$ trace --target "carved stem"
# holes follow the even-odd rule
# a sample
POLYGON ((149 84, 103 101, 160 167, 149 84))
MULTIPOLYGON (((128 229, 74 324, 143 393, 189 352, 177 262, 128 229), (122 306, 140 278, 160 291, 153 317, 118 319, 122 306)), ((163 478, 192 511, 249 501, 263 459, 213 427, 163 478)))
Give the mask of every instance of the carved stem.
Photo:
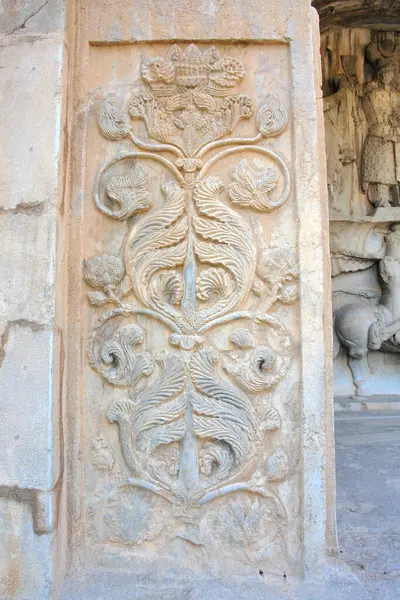
POLYGON ((193 191, 188 189, 188 221, 189 225, 187 251, 184 269, 184 293, 181 305, 185 316, 192 317, 196 311, 196 262, 194 254, 193 223, 192 225, 194 211, 193 202, 193 191))
POLYGON ((186 400, 187 404, 186 409, 186 429, 185 436, 182 442, 180 466, 179 475, 179 479, 183 485, 187 495, 193 487, 194 482, 199 480, 198 455, 198 447, 197 440, 193 432, 191 399, 192 391, 192 385, 189 378, 189 381, 186 393, 186 400))
POLYGON ((258 135, 252 138, 228 138, 211 142, 207 144, 197 153, 197 157, 201 158, 209 151, 218 147, 230 145, 248 145, 257 143, 262 140, 263 137, 262 134, 258 134, 258 135))
POLYGON ((224 486, 216 490, 210 492, 203 496, 199 502, 200 506, 216 498, 221 497, 230 493, 241 491, 246 491, 258 494, 265 497, 270 497, 270 494, 268 494, 260 487, 256 488, 252 486, 251 482, 240 482, 224 486))
POLYGON ((133 486, 148 490, 159 495, 163 497, 172 503, 174 500, 173 494, 167 491, 160 488, 153 483, 136 478, 130 477, 124 484, 119 487, 129 486, 133 486))
POLYGON ((262 314, 250 311, 240 311, 238 312, 230 313, 228 314, 213 320, 200 327, 198 331, 203 333, 216 326, 222 323, 226 323, 232 321, 244 318, 247 319, 254 319, 257 315, 258 317, 262 314))
POLYGON ((203 333, 216 326, 221 324, 236 320, 243 319, 247 319, 252 320, 257 323, 266 323, 270 325, 276 329, 283 328, 283 327, 276 318, 263 312, 251 311, 239 311, 222 316, 213 320, 199 328, 198 332, 203 333))
POLYGON ((184 158, 185 154, 178 148, 172 145, 168 144, 157 144, 145 142, 139 138, 131 131, 130 131, 128 135, 136 146, 145 150, 148 150, 152 152, 160 152, 164 151, 173 153, 180 157, 184 158))
MULTIPOLYGON (((197 441, 192 431, 193 427, 192 422, 192 409, 191 402, 192 388, 189 365, 190 363, 190 353, 187 353, 186 360, 188 375, 188 385, 186 395, 186 432, 182 443, 180 468, 179 477, 181 481, 187 489, 198 479, 199 475, 198 466, 198 452, 197 441)), ((196 262, 194 254, 193 223, 192 225, 194 211, 193 198, 193 191, 188 189, 188 220, 189 224, 187 252, 184 268, 184 294, 181 304, 183 312, 190 320, 196 312, 196 262)))

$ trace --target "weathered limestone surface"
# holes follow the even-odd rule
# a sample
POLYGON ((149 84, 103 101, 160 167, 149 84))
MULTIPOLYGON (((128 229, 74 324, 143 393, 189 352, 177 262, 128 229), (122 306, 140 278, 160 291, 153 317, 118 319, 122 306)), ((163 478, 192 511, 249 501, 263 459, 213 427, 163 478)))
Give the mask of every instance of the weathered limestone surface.
MULTIPOLYGON (((235 576, 235 586, 246 578, 257 586, 260 570, 271 585, 277 573, 293 579, 325 562, 328 550, 334 547, 332 457, 329 384, 329 288, 324 280, 324 212, 320 199, 319 158, 315 69, 311 12, 307 2, 244 2, 199 7, 195 2, 153 3, 91 3, 80 15, 80 43, 75 105, 79 106, 75 128, 70 264, 73 289, 70 326, 84 333, 88 356, 80 338, 72 339, 69 385, 77 384, 70 398, 72 456, 82 455, 82 462, 70 461, 70 500, 75 520, 72 524, 73 564, 82 577, 91 567, 124 568, 151 581, 157 571, 159 587, 174 573, 196 589, 206 578, 235 576)), ((95 594, 89 571, 85 592, 95 594)))
POLYGON ((58 298, 63 294, 62 255, 64 248, 62 213, 64 170, 64 135, 67 56, 64 44, 64 2, 2 2, 0 12, 0 106, 2 117, 0 125, 0 232, 2 243, 0 258, 0 328, 1 338, 0 361, 1 416, 0 435, 0 527, 1 533, 0 568, 0 598, 50 598, 57 553, 55 530, 61 469, 60 450, 61 443, 60 424, 61 384, 63 364, 62 342, 63 320, 58 298))
POLYGON ((2 3, 4 68, 2 139, 2 213, 8 252, 1 258, 2 385, 4 416, 0 437, 4 449, 0 462, 1 517, 5 532, 0 595, 8 599, 87 598, 150 597, 223 598, 226 594, 290 598, 333 598, 337 588, 357 599, 358 583, 327 560, 335 552, 330 303, 324 163, 317 20, 307 0, 247 0, 216 3, 136 1, 49 3, 2 3), (64 588, 59 587, 65 570, 69 572, 64 588))

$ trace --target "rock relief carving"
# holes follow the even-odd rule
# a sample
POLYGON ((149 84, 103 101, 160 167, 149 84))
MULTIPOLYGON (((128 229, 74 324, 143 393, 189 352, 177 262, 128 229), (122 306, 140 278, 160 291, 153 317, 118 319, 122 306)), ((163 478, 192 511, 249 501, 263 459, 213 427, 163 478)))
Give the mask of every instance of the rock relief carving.
POLYGON ((111 402, 106 414, 110 422, 118 425, 121 449, 131 476, 125 484, 153 492, 173 503, 189 506, 200 505, 227 494, 247 491, 261 498, 242 509, 255 532, 257 522, 267 519, 263 497, 273 504, 280 518, 284 512, 277 494, 268 484, 285 476, 284 466, 274 467, 279 476, 273 476, 269 465, 260 473, 255 465, 266 435, 280 428, 279 411, 255 400, 278 384, 290 369, 292 352, 290 338, 283 324, 265 311, 242 309, 252 292, 267 301, 268 308, 278 302, 289 304, 297 299, 297 266, 293 250, 260 247, 247 212, 276 211, 286 202, 290 191, 290 172, 284 160, 269 146, 262 145, 263 140, 281 135, 288 123, 288 113, 276 94, 270 91, 256 118, 257 134, 252 138, 233 137, 237 123, 253 116, 253 101, 246 95, 233 91, 246 75, 243 64, 237 59, 221 56, 214 47, 202 51, 192 44, 184 50, 175 44, 165 56, 144 62, 141 73, 148 91, 132 96, 125 112, 105 99, 98 112, 98 128, 108 140, 130 139, 135 148, 111 158, 99 171, 94 190, 95 205, 106 215, 118 221, 130 219, 123 258, 103 255, 84 261, 84 280, 94 291, 89 293, 89 302, 98 308, 109 303, 109 309, 98 316, 89 340, 89 359, 92 367, 111 385, 127 389, 127 395, 111 402), (136 320, 141 316, 156 321, 170 332, 164 350, 154 353, 146 351, 146 327, 136 320), (221 178, 208 173, 220 160, 238 153, 256 153, 253 163, 242 158, 230 172, 231 182, 226 188, 221 178), (169 180, 161 185, 162 207, 150 182, 151 160, 168 171, 169 180), (211 333, 237 323, 238 327, 227 336, 228 348, 223 351, 208 340, 211 333), (135 163, 125 175, 116 175, 111 168, 131 164, 135 163), (137 121, 145 127, 147 140, 134 133, 137 121), (258 344, 253 331, 261 331, 264 343, 258 344))
POLYGON ((363 142, 359 139, 360 130, 364 124, 365 118, 362 112, 361 103, 357 93, 357 78, 355 72, 355 65, 354 56, 341 56, 341 64, 344 71, 333 80, 337 91, 329 96, 324 97, 323 105, 325 121, 328 186, 328 195, 331 211, 336 212, 347 212, 351 214, 356 208, 360 186, 358 162, 358 154, 363 142))
POLYGON ((365 52, 366 63, 373 71, 372 78, 361 84, 356 74, 356 56, 341 56, 342 71, 334 80, 336 92, 324 98, 324 105, 327 139, 328 188, 331 210, 355 215, 363 204, 362 195, 366 197, 371 206, 378 208, 399 207, 399 167, 398 163, 400 132, 400 78, 399 63, 400 53, 394 41, 390 39, 369 42, 365 52))
POLYGON ((328 188, 331 213, 330 231, 331 261, 333 284, 334 354, 338 354, 341 347, 345 350, 357 396, 368 396, 372 394, 369 378, 368 352, 377 351, 393 355, 399 352, 399 322, 398 297, 400 286, 398 271, 398 252, 395 248, 398 238, 399 204, 399 170, 398 166, 400 121, 400 53, 397 33, 369 32, 370 43, 361 42, 356 30, 350 30, 336 37, 326 36, 326 48, 335 49, 327 63, 335 67, 325 67, 325 92, 324 105, 327 148, 328 188), (341 55, 342 49, 351 47, 354 55, 341 55))
POLYGON ((220 504, 214 512, 205 516, 200 523, 200 531, 202 540, 208 545, 216 549, 219 556, 223 556, 231 561, 244 558, 248 560, 263 560, 271 558, 274 552, 278 552, 281 556, 285 556, 285 549, 282 543, 282 530, 283 524, 277 507, 269 500, 254 496, 233 495, 225 504, 220 504))
POLYGON ((89 451, 90 457, 92 463, 95 468, 101 471, 112 471, 115 462, 115 458, 114 454, 112 450, 103 437, 100 437, 92 440, 89 451))
POLYGON ((399 63, 400 53, 392 40, 387 39, 377 44, 373 42, 367 46, 367 58, 374 68, 375 72, 375 79, 360 88, 359 93, 362 97, 363 108, 365 113, 369 128, 362 155, 362 187, 372 205, 378 207, 399 206, 399 193, 400 171, 399 157, 400 145, 400 84, 399 63))
POLYGON ((353 298, 349 298, 334 314, 334 332, 336 344, 336 355, 341 345, 346 350, 357 396, 367 396, 371 393, 368 384, 368 374, 367 353, 372 350, 393 353, 400 353, 400 244, 399 225, 393 225, 390 231, 384 231, 373 224, 365 224, 364 246, 358 243, 354 249, 347 248, 344 264, 342 271, 352 271, 370 268, 371 263, 377 265, 381 294, 377 296, 375 291, 362 294, 354 294, 353 298), (366 240, 368 231, 378 237, 377 228, 382 242, 372 244, 373 251, 368 252, 366 240))

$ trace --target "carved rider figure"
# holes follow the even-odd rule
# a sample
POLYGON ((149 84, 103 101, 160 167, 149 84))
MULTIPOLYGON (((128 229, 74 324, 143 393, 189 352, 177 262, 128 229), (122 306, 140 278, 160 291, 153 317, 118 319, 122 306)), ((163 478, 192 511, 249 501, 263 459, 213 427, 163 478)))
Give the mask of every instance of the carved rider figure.
POLYGON ((351 368, 357 396, 369 396, 371 392, 366 381, 368 372, 367 355, 369 351, 377 351, 393 353, 400 353, 400 224, 395 224, 386 238, 386 254, 379 262, 379 275, 382 292, 381 301, 363 302, 358 301, 346 304, 339 309, 334 316, 334 331, 340 344, 346 349, 349 359, 349 367, 351 368))
POLYGON ((378 44, 371 42, 367 48, 367 58, 374 68, 375 72, 375 80, 359 87, 359 94, 363 99, 363 106, 369 129, 362 156, 362 187, 370 202, 376 207, 399 206, 400 158, 400 103, 399 54, 392 40, 386 39, 378 44))

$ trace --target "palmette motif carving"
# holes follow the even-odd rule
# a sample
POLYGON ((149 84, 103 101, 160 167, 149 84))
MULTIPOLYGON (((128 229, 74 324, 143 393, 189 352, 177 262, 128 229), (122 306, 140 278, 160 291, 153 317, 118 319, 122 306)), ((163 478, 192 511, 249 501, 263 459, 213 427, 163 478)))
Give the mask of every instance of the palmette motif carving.
POLYGON ((285 285, 298 276, 293 252, 259 248, 256 237, 243 209, 271 212, 286 203, 290 190, 289 167, 273 149, 258 144, 264 138, 278 136, 286 127, 288 116, 276 93, 268 93, 265 105, 259 109, 256 123, 259 133, 252 138, 229 137, 240 120, 250 118, 254 112, 250 97, 232 91, 246 73, 239 60, 221 56, 214 47, 202 52, 194 44, 183 50, 175 44, 164 58, 153 58, 142 65, 142 77, 150 90, 132 97, 125 112, 106 100, 98 112, 99 129, 108 140, 130 138, 137 150, 117 155, 100 169, 93 194, 98 208, 109 217, 120 221, 135 216, 126 240, 123 259, 104 255, 85 261, 85 282, 99 292, 90 292, 89 301, 96 306, 113 302, 114 308, 102 314, 90 333, 89 350, 91 366, 112 385, 127 389, 127 394, 111 403, 107 412, 109 421, 118 424, 122 452, 132 476, 127 483, 156 493, 173 502, 196 505, 232 492, 249 491, 274 501, 282 514, 279 500, 266 485, 271 476, 256 471, 257 454, 267 433, 280 428, 280 416, 272 406, 260 410, 254 397, 273 388, 286 375, 291 363, 291 343, 285 328, 276 318, 262 312, 241 309, 254 287, 256 275, 273 288, 274 302, 292 302, 297 295, 285 285), (170 331, 165 350, 153 355, 146 350, 146 328, 136 320, 140 314, 161 324, 170 331), (250 164, 242 158, 230 174, 232 182, 227 188, 219 177, 207 173, 222 158, 240 152, 254 152, 259 157, 250 164), (238 326, 227 341, 230 349, 224 353, 207 341, 208 332, 238 320, 238 326), (160 186, 163 203, 156 202, 154 184, 150 190, 151 160, 163 166, 169 173, 169 180, 160 186), (143 121, 149 139, 139 138, 134 132, 134 122, 143 121), (125 174, 108 174, 115 165, 132 164, 125 174), (258 346, 253 331, 262 331, 265 342, 258 346), (174 164, 163 154, 176 156, 174 164), (123 299, 131 294, 135 299, 133 303, 123 299), (214 150, 210 159, 203 158, 214 150))

